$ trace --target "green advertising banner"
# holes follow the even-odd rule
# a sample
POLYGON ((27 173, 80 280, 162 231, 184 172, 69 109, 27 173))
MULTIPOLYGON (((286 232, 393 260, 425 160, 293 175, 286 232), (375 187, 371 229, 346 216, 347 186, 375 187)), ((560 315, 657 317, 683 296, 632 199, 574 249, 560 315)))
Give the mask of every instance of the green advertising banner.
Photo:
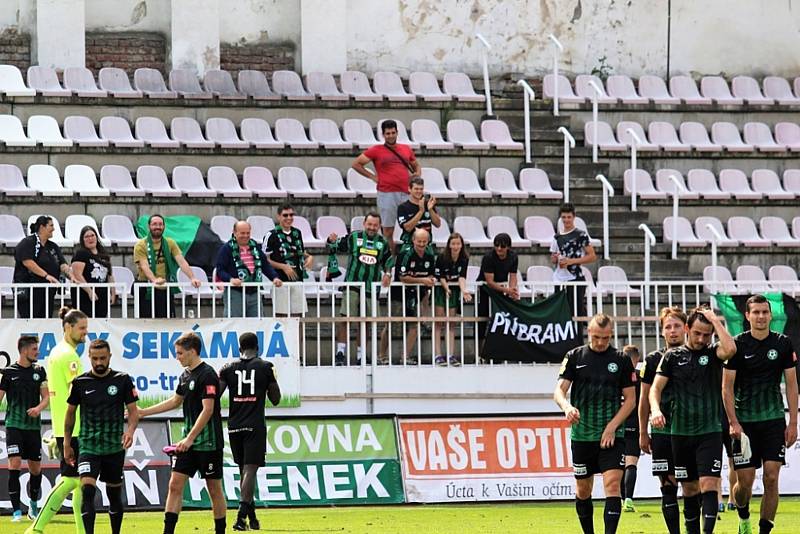
MULTIPOLYGON (((298 419, 272 420, 267 421, 266 466, 258 470, 256 494, 256 506, 280 505, 285 506, 377 504, 393 504, 405 502, 394 421, 390 418, 370 419, 298 419)), ((238 505, 239 485, 239 471, 232 459, 226 431, 225 440, 223 484, 229 506, 238 505)), ((210 503, 203 479, 195 476, 189 482, 184 493, 184 506, 210 508, 210 503)), ((174 420, 171 425, 171 439, 174 444, 182 438, 182 423, 174 420)))

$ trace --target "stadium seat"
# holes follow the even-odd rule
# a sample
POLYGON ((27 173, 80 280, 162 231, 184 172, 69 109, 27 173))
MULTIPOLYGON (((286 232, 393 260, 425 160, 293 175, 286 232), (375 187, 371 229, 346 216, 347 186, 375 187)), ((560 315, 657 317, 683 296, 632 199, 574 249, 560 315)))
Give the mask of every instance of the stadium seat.
POLYGON ((105 67, 100 69, 98 77, 100 88, 106 91, 112 96, 116 98, 143 98, 143 92, 132 88, 127 73, 123 70, 119 68, 109 67, 105 67))
POLYGON ((207 138, 215 143, 220 147, 224 149, 249 149, 250 143, 240 139, 236 131, 236 127, 230 119, 226 118, 210 118, 206 120, 205 128, 207 138))
POLYGON ((200 170, 195 167, 191 166, 180 165, 173 168, 172 173, 172 181, 173 187, 190 198, 213 198, 218 196, 216 191, 209 189, 206 185, 200 170))
POLYGON ((214 95, 203 90, 200 85, 198 78, 192 70, 186 69, 172 69, 169 74, 169 88, 185 99, 212 99, 214 95))
POLYGON ((633 131, 638 137, 642 144, 636 146, 638 151, 659 151, 659 146, 650 142, 647 137, 642 127, 639 123, 630 121, 620 121, 617 125, 616 129, 618 141, 628 146, 632 146, 634 141, 633 137, 628 132, 629 129, 633 131))
POLYGON ((350 97, 340 91, 332 74, 321 72, 311 72, 306 75, 306 84, 308 91, 312 94, 318 95, 322 101, 348 101, 350 97))
POLYGON ((656 172, 656 189, 661 192, 666 193, 669 198, 671 198, 675 192, 676 186, 670 178, 672 176, 676 177, 683 186, 683 191, 679 193, 679 198, 682 200, 694 200, 699 199, 700 195, 696 192, 690 191, 684 180, 682 174, 676 170, 672 169, 661 169, 656 172))
POLYGON ((681 99, 673 96, 669 92, 663 79, 657 76, 649 75, 642 75, 638 81, 639 94, 643 97, 647 98, 655 104, 670 105, 676 105, 681 103, 681 99))
POLYGON ((315 95, 311 94, 303 87, 302 81, 297 72, 285 70, 277 70, 272 73, 272 87, 276 93, 286 98, 291 101, 311 101, 315 100, 315 95))
POLYGON ((618 298, 623 297, 641 297, 641 290, 634 288, 629 282, 626 272, 621 267, 612 265, 605 265, 598 268, 596 287, 599 292, 604 295, 611 295, 618 298))
POLYGON ((681 123, 679 129, 681 142, 692 147, 693 150, 704 152, 721 152, 723 149, 722 145, 716 143, 712 143, 709 137, 708 132, 702 123, 690 121, 681 123))
POLYGON ((117 285, 117 292, 119 295, 123 295, 133 296, 133 285, 135 280, 133 272, 125 266, 112 266, 112 275, 114 280, 117 285))
POLYGON ((277 140, 282 142, 293 149, 319 149, 319 143, 309 140, 306 134, 304 126, 297 119, 289 118, 276 119, 274 126, 275 130, 275 136, 277 140))
POLYGON ((732 96, 727 83, 721 76, 705 76, 701 79, 700 86, 701 93, 704 97, 712 99, 715 104, 722 105, 743 105, 743 99, 732 96))
POLYGON ((800 239, 800 216, 792 218, 792 236, 795 238, 800 239))
POLYGON ((134 86, 136 90, 140 91, 149 98, 174 99, 178 97, 177 92, 168 89, 161 72, 152 68, 137 68, 134 74, 134 86))
POLYGON ((740 265, 736 270, 736 283, 738 287, 748 293, 765 293, 774 290, 767 282, 764 272, 760 267, 753 265, 740 265))
MULTIPOLYGON (((409 145, 412 149, 416 150, 420 148, 419 143, 412 141, 409 136, 405 124, 400 119, 394 119, 397 125, 397 143, 409 145)), ((381 144, 385 142, 383 135, 382 128, 383 121, 390 119, 380 119, 376 125, 377 138, 381 144)))
POLYGON ((255 100, 280 100, 281 96, 272 91, 269 85, 266 77, 264 73, 256 70, 240 70, 237 76, 237 84, 240 92, 255 100))
POLYGON ((729 238, 721 222, 718 218, 709 216, 701 216, 696 219, 694 224, 695 228, 695 232, 698 238, 703 240, 710 244, 715 240, 713 233, 706 227, 711 224, 723 239, 717 243, 717 247, 738 247, 740 243, 737 240, 729 238))
POLYGON ((348 231, 344 221, 339 216, 319 216, 316 222, 317 235, 319 239, 326 241, 331 233, 335 233, 339 239, 347 235, 348 231))
POLYGON ((350 190, 355 192, 360 196, 366 198, 377 198, 377 183, 361 175, 351 168, 346 172, 347 188, 350 190))
POLYGON ((373 80, 374 92, 387 98, 389 101, 400 102, 416 102, 416 96, 408 93, 405 89, 402 81, 399 75, 393 72, 375 72, 373 80))
POLYGON ((730 271, 725 266, 706 266, 703 270, 704 292, 711 294, 722 293, 734 295, 747 294, 746 290, 741 290, 733 281, 730 271), (716 283, 714 282, 715 277, 716 272, 716 283))
POLYGON ((7 146, 12 147, 16 146, 23 147, 36 147, 36 140, 26 136, 20 119, 13 115, 0 115, 0 140, 7 146))
POLYGON ((774 200, 791 200, 795 198, 795 194, 787 191, 782 187, 777 173, 770 169, 755 169, 752 173, 752 186, 754 191, 774 200))
POLYGON ((8 97, 32 97, 36 95, 35 89, 28 88, 24 82, 20 71, 15 65, 0 65, 0 92, 8 97))
POLYGON ((318 238, 313 232, 309 221, 304 217, 295 214, 293 225, 296 228, 301 231, 303 242, 305 248, 323 248, 325 245, 325 239, 328 237, 322 238, 318 238))
POLYGON ((99 186, 94 170, 90 167, 86 165, 78 165, 75 164, 66 166, 64 173, 64 182, 65 188, 73 191, 83 197, 106 197, 110 196, 110 191, 99 186))
POLYGON ((531 195, 526 191, 520 190, 511 171, 505 168, 496 167, 487 169, 485 176, 486 187, 493 195, 497 195, 502 198, 519 199, 526 199, 531 195))
POLYGON ((370 123, 363 119, 346 119, 343 124, 343 135, 344 139, 361 149, 366 149, 380 143, 375 137, 373 128, 370 123))
POLYGON ((72 196, 74 192, 72 190, 65 188, 61 181, 58 171, 55 167, 43 164, 35 164, 28 167, 27 178, 28 186, 45 196, 72 196))
POLYGON ((286 198, 288 195, 286 191, 279 190, 276 186, 274 178, 270 170, 264 167, 258 166, 247 166, 243 172, 243 188, 250 191, 260 198, 286 198))
POLYGON ((598 139, 594 140, 594 121, 586 121, 584 128, 585 146, 588 147, 597 143, 599 149, 605 151, 628 151, 627 145, 619 142, 615 139, 613 131, 610 125, 606 122, 602 121, 598 121, 597 128, 597 133, 598 139))
POLYGON ((780 105, 800 105, 800 98, 794 95, 788 82, 784 77, 768 76, 763 79, 763 88, 765 96, 774 100, 780 105))
MULTIPOLYGON (((60 247, 73 247, 74 242, 65 238, 60 224, 57 218, 51 215, 45 214, 51 218, 54 225, 54 230, 52 240, 60 247)), ((26 229, 26 234, 30 236, 30 228, 31 226, 41 214, 33 214, 28 219, 26 229)))
POLYGON ((111 116, 101 117, 99 126, 100 136, 103 140, 107 141, 117 147, 141 148, 145 146, 145 141, 134 138, 127 120, 121 117, 111 116))
MULTIPOLYGON (((568 78, 562 75, 558 75, 558 87, 559 103, 572 104, 582 104, 586 102, 586 97, 576 95, 573 91, 572 85, 568 78)), ((555 86, 554 79, 552 74, 548 74, 544 76, 543 85, 543 94, 546 99, 554 100, 555 94, 555 86)))
POLYGON ((775 290, 795 296, 800 292, 800 283, 795 269, 787 265, 772 265, 768 271, 768 280, 775 290))
POLYGON ((274 138, 268 123, 264 119, 258 118, 246 118, 241 121, 240 127, 242 139, 246 141, 258 149, 281 149, 285 146, 282 141, 278 141, 274 138))
POLYGON ((470 121, 459 119, 448 120, 447 127, 447 140, 464 149, 471 150, 487 150, 491 147, 490 143, 483 141, 479 139, 474 126, 470 121))
POLYGON ((215 147, 215 143, 206 139, 203 135, 199 124, 194 118, 188 117, 176 117, 171 120, 170 129, 172 138, 188 148, 203 148, 212 149, 215 147))
POLYGON ((546 266, 531 266, 527 268, 526 277, 526 281, 533 293, 548 297, 555 292, 555 285, 553 282, 553 270, 546 266))
POLYGON ((7 196, 34 196, 38 193, 36 190, 26 185, 21 171, 16 165, 6 164, 0 164, 0 192, 7 196))
POLYGON ((788 122, 780 122, 775 125, 775 138, 778 144, 786 145, 787 149, 793 152, 797 152, 800 151, 800 125, 788 122))
POLYGON ((606 92, 602 81, 595 75, 587 75, 578 75, 575 80, 575 91, 578 96, 585 97, 588 102, 591 103, 596 93, 594 88, 589 84, 593 80, 602 93, 597 98, 598 104, 616 104, 619 100, 614 97, 610 97, 606 92))
POLYGON ((341 174, 339 170, 333 167, 316 167, 312 173, 312 179, 313 189, 320 191, 323 196, 330 198, 356 198, 357 193, 346 188, 341 174))
POLYGON ((310 140, 317 143, 327 149, 353 149, 353 144, 342 139, 338 126, 333 120, 324 118, 315 118, 310 121, 309 126, 309 134, 310 140))
POLYGON ((525 168, 520 171, 519 177, 521 189, 537 199, 550 200, 559 200, 563 198, 563 192, 553 190, 547 175, 542 169, 534 168, 525 168))
POLYGON ((736 216, 728 218, 728 231, 731 238, 740 242, 744 245, 750 247, 768 247, 772 245, 771 241, 760 236, 753 220, 748 217, 736 216))
POLYGON ((126 167, 119 165, 104 165, 100 171, 100 185, 116 196, 121 196, 142 197, 146 195, 145 191, 134 186, 130 171, 126 167))
POLYGON ((446 184, 443 174, 439 169, 431 167, 422 167, 421 172, 421 177, 424 181, 425 185, 425 193, 434 196, 438 199, 454 199, 458 197, 458 193, 449 189, 446 184))
POLYGON ((459 72, 446 72, 443 78, 443 91, 453 99, 462 102, 485 102, 485 96, 476 93, 470 79, 465 73, 459 72))
POLYGON ((793 238, 790 233, 786 223, 782 218, 773 216, 765 216, 760 219, 759 225, 763 238, 770 241, 780 247, 800 247, 800 239, 793 238))
POLYGON ((411 124, 411 136, 414 142, 428 149, 451 150, 455 148, 454 144, 443 139, 438 123, 429 119, 414 119, 411 124))
POLYGON ((63 75, 64 87, 77 94, 78 97, 102 98, 108 96, 108 92, 97 88, 93 74, 89 69, 82 67, 68 67, 64 69, 63 75))
POLYGON ((673 233, 673 217, 669 216, 664 219, 662 223, 662 227, 664 239, 664 243, 671 243, 676 240, 679 247, 704 247, 708 245, 706 241, 696 237, 689 220, 681 216, 677 217, 677 224, 676 233, 673 233))
POLYGON ((454 167, 449 170, 448 177, 449 189, 466 198, 492 198, 492 193, 481 188, 478 178, 474 171, 470 168, 458 167, 454 167))
POLYGON ((478 218, 471 216, 459 216, 455 218, 453 225, 453 231, 461 234, 464 239, 465 243, 472 247, 491 247, 493 242, 487 237, 482 223, 478 218))
POLYGON ((148 146, 154 148, 176 148, 180 147, 180 142, 172 139, 168 135, 164 124, 158 117, 138 117, 135 123, 135 138, 142 140, 148 146))
POLYGON ((7 285, 4 287, 0 287, 0 303, 2 300, 2 298, 14 298, 14 290, 10 287, 6 287, 13 283, 13 276, 14 268, 5 266, 0 268, 0 286, 7 285))
MULTIPOLYGON (((642 169, 636 169, 636 173, 635 177, 636 183, 636 196, 644 200, 663 200, 667 198, 666 193, 656 190, 654 186, 650 174, 646 171, 642 169)), ((624 172, 623 184, 624 182, 624 194, 630 196, 633 191, 633 177, 631 169, 626 169, 624 172)))
POLYGON ((451 233, 447 220, 440 216, 440 227, 432 226, 432 241, 435 247, 445 247, 448 239, 451 233))
POLYGON ((143 165, 138 168, 136 172, 136 182, 138 187, 148 193, 155 197, 181 197, 181 192, 170 185, 165 171, 161 167, 150 165, 143 165))
POLYGON ((380 102, 383 100, 383 96, 376 93, 372 90, 367 77, 365 73, 358 71, 345 71, 340 76, 341 89, 343 93, 350 96, 356 101, 375 101, 380 102))
POLYGON ((680 98, 685 104, 692 105, 712 105, 712 99, 701 95, 694 80, 688 76, 672 76, 669 83, 670 89, 670 93, 673 97, 680 98))
POLYGON ((119 215, 105 215, 102 220, 102 226, 103 238, 107 241, 115 245, 123 247, 132 247, 137 243, 138 239, 135 233, 132 223, 128 217, 119 215))
POLYGON ((521 151, 525 149, 524 144, 513 140, 507 124, 500 120, 492 120, 483 120, 480 127, 481 133, 481 140, 489 143, 495 148, 499 150, 508 150, 521 151))
POLYGON ((800 197, 800 169, 786 169, 783 174, 783 187, 786 191, 794 194, 795 196, 800 197))
POLYGON ((727 200, 731 198, 730 192, 722 191, 718 186, 716 178, 712 172, 706 169, 691 169, 687 175, 689 190, 700 195, 705 199, 710 200, 727 200))
POLYGON ((769 126, 760 122, 749 122, 744 125, 744 142, 752 145, 760 152, 786 152, 788 148, 785 144, 776 143, 772 136, 769 126))
POLYGON ((776 102, 771 98, 765 97, 761 92, 758 82, 753 78, 749 76, 735 76, 732 81, 732 92, 734 97, 744 100, 749 105, 772 105, 776 102))
POLYGON ((197 266, 190 266, 193 277, 201 282, 201 286, 196 288, 191 285, 191 281, 183 271, 179 270, 177 276, 177 283, 180 284, 179 289, 176 295, 179 299, 185 296, 193 297, 197 299, 214 299, 222 294, 222 290, 217 288, 215 285, 209 283, 208 276, 202 268, 197 266))
POLYGON ((74 245, 79 243, 80 233, 84 227, 89 226, 93 228, 98 238, 98 241, 104 246, 111 246, 111 242, 101 236, 98 226, 94 218, 88 215, 78 214, 68 215, 65 221, 64 228, 64 235, 66 239, 74 245))
POLYGON ((247 95, 237 90, 231 75, 228 71, 219 69, 211 69, 204 72, 203 85, 206 91, 223 100, 242 100, 247 99, 247 95))
POLYGON ((21 222, 17 216, 6 214, 0 214, 0 242, 7 247, 16 247, 19 242, 26 236, 21 222))
POLYGON ((58 79, 55 69, 49 67, 39 66, 30 66, 27 72, 27 81, 30 87, 36 91, 39 95, 50 97, 71 97, 73 93, 72 90, 63 88, 58 79))
POLYGON ((252 198, 253 194, 252 192, 244 189, 240 186, 237 174, 232 168, 225 166, 210 166, 207 172, 207 177, 208 187, 224 197, 229 198, 252 198))
POLYGON ((712 125, 711 134, 713 142, 723 146, 726 151, 731 152, 750 152, 756 149, 754 146, 743 142, 738 128, 735 124, 728 122, 716 122, 712 125))
MULTIPOLYGON (((584 220, 580 216, 575 216, 574 223, 575 227, 585 232, 589 238, 591 247, 592 246, 595 248, 602 246, 602 241, 599 239, 592 238, 588 231, 587 225, 584 220)), ((556 228, 559 233, 564 233, 563 223, 560 218, 557 220, 557 224, 556 228)))
POLYGON ((422 100, 432 102, 447 102, 452 100, 451 96, 442 92, 435 75, 429 72, 412 72, 409 77, 409 86, 410 92, 422 100))
POLYGON ((648 126, 648 130, 650 142, 658 146, 662 150, 670 152, 675 151, 687 151, 691 150, 691 146, 680 141, 673 125, 667 122, 659 121, 653 121, 648 126))
POLYGON ((237 221, 236 217, 225 215, 214 215, 210 221, 210 228, 224 243, 230 240, 233 233, 233 228, 237 221))
POLYGON ((351 219, 349 228, 350 232, 363 230, 364 227, 363 224, 365 217, 363 216, 356 216, 351 219))
MULTIPOLYGON (((529 216, 524 220, 523 229, 523 236, 534 244, 543 247, 550 248, 556 233, 551 220, 546 217, 540 216, 529 216)), ((552 278, 552 270, 551 272, 551 280, 552 278)))
POLYGON ((532 244, 531 240, 523 239, 520 235, 516 223, 512 218, 505 216, 490 216, 487 222, 487 233, 489 238, 493 240, 495 236, 501 233, 506 233, 511 237, 512 243, 512 247, 530 247, 532 244))
POLYGON ((305 171, 298 167, 289 166, 285 167, 281 167, 278 172, 278 187, 287 192, 294 197, 299 198, 322 198, 322 192, 312 188, 309 183, 307 175, 305 171))
POLYGON ((625 75, 612 75, 607 78, 606 85, 607 91, 610 97, 618 99, 624 104, 648 104, 649 100, 647 97, 639 96, 636 91, 635 87, 631 78, 625 75))
POLYGON ((478 290, 477 281, 480 271, 480 267, 476 265, 472 265, 467 268, 466 284, 468 291, 475 295, 478 290))
POLYGON ((67 116, 64 121, 64 135, 78 145, 82 147, 105 147, 109 146, 109 141, 99 138, 95 129, 94 124, 90 118, 83 116, 67 116))
POLYGON ((747 176, 740 169, 723 169, 720 173, 719 178, 721 190, 730 193, 736 200, 759 200, 764 196, 759 192, 753 191, 748 182, 747 176))

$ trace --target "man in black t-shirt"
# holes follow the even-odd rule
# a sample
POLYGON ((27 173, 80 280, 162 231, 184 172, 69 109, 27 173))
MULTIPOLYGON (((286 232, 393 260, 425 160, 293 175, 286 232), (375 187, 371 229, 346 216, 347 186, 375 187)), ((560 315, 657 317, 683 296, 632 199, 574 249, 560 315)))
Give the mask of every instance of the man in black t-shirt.
MULTIPOLYGON (((490 298, 486 287, 505 295, 515 300, 519 300, 518 279, 518 256, 511 248, 511 237, 505 233, 495 235, 493 242, 493 250, 483 256, 477 281, 486 283, 480 286, 478 302, 478 316, 486 318, 490 317, 490 298)), ((486 333, 485 325, 478 328, 479 339, 484 340, 486 333)))
POLYGON ((409 199, 397 207, 397 221, 402 231, 400 239, 403 246, 411 244, 414 229, 424 229, 432 236, 432 227, 440 227, 441 219, 436 209, 437 199, 432 195, 426 200, 424 192, 424 180, 418 176, 409 180, 409 199))
MULTIPOLYGON (((413 232, 412 245, 405 245, 398 254, 395 269, 395 281, 404 283, 407 287, 399 288, 393 288, 392 298, 393 306, 403 310, 404 317, 421 317, 420 309, 423 303, 429 301, 431 290, 435 285, 435 267, 436 259, 429 245, 430 237, 426 230, 418 229, 413 232)), ((403 360, 409 364, 418 364, 418 358, 412 354, 417 336, 417 323, 413 322, 406 332, 406 353, 403 360)))
MULTIPOLYGON (((557 282, 585 282, 585 277, 582 271, 582 266, 596 261, 596 255, 587 233, 575 227, 575 219, 576 215, 574 205, 570 203, 565 203, 559 209, 559 217, 563 229, 555 235, 550 248, 552 263, 556 266, 553 279, 557 282)), ((567 285, 569 303, 574 315, 585 316, 586 312, 585 285, 567 285)))
POLYGON ((308 276, 307 271, 311 269, 313 262, 313 256, 306 251, 301 231, 293 225, 296 213, 292 205, 284 204, 278 208, 278 223, 273 231, 266 236, 264 246, 264 251, 268 256, 269 262, 277 272, 279 278, 284 284, 280 287, 273 288, 273 305, 277 316, 301 315, 307 311, 303 282, 308 276))
POLYGON ((234 462, 239 466, 241 491, 238 517, 232 529, 236 531, 249 530, 244 519, 249 518, 249 529, 259 531, 260 526, 255 514, 254 495, 257 469, 263 466, 266 450, 266 428, 264 410, 266 397, 275 407, 279 404, 281 396, 280 389, 274 373, 272 364, 258 357, 259 353, 258 338, 253 332, 245 332, 239 338, 239 347, 240 357, 237 361, 226 364, 220 371, 220 395, 229 387, 229 414, 228 423, 230 444, 234 462))

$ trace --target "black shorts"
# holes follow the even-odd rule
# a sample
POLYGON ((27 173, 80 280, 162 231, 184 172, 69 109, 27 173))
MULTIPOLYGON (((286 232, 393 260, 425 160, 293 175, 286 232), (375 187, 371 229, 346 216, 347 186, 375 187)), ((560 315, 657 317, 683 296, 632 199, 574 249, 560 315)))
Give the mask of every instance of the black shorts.
POLYGON ((79 456, 77 465, 78 473, 81 478, 86 477, 97 479, 105 483, 114 485, 122 483, 123 479, 123 469, 125 457, 125 450, 120 452, 104 455, 82 454, 79 456))
POLYGON ((760 422, 741 423, 744 432, 749 438, 752 455, 749 461, 745 462, 733 455, 734 470, 751 468, 756 469, 761 468, 762 462, 773 461, 785 466, 785 438, 784 434, 786 427, 784 418, 760 422))
POLYGON ((722 438, 721 433, 715 432, 696 436, 671 436, 672 450, 674 462, 675 476, 678 481, 692 481, 697 480, 701 477, 720 477, 722 461, 722 438))
POLYGON ((211 451, 196 451, 191 448, 188 452, 182 453, 177 453, 172 456, 172 471, 184 474, 192 478, 198 471, 202 479, 221 479, 223 472, 222 466, 223 462, 223 450, 211 451))
POLYGON ((252 430, 229 430, 229 436, 230 446, 234 462, 239 466, 248 465, 255 465, 262 468, 265 464, 266 442, 266 428, 257 428, 252 430))
POLYGON ((668 434, 651 434, 651 441, 652 465, 652 475, 657 477, 674 476, 675 472, 673 458, 671 436, 668 434))
POLYGON ((24 460, 39 462, 41 461, 42 451, 41 434, 39 430, 28 430, 6 427, 6 439, 7 453, 8 457, 20 456, 24 460))
MULTIPOLYGON (((64 451, 63 447, 64 441, 64 437, 57 437, 56 440, 60 458, 60 473, 62 477, 78 477, 79 475, 76 462, 76 466, 69 465, 64 459, 64 451)), ((70 441, 73 452, 76 457, 80 457, 80 452, 79 439, 74 437, 70 441)))
POLYGON ((624 456, 625 445, 623 439, 617 438, 611 448, 606 449, 600 448, 600 442, 590 442, 572 441, 571 445, 574 476, 577 479, 585 479, 599 473, 614 469, 623 470, 625 465, 624 456))
POLYGON ((640 457, 641 451, 639 445, 639 431, 638 427, 625 427, 624 446, 624 452, 625 456, 640 457))

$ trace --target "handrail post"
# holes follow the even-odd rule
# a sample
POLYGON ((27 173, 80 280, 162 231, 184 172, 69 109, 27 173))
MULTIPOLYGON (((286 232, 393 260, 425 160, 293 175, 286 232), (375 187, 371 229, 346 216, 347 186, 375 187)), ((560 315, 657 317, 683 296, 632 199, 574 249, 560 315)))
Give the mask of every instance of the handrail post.
POLYGON ((600 181, 603 187, 603 249, 604 247, 603 255, 605 260, 610 260, 609 234, 609 198, 614 196, 614 189, 603 174, 598 174, 595 179, 600 181))
POLYGON ((598 98, 602 95, 602 91, 592 79, 588 82, 594 90, 592 101, 593 133, 594 140, 592 152, 592 159, 593 163, 598 163, 598 98))
POLYGON ((570 148, 575 148, 575 139, 563 125, 556 130, 564 135, 564 143, 563 150, 564 154, 563 158, 563 193, 565 202, 569 202, 570 198, 569 188, 570 170, 570 148))
POLYGON ((631 136, 631 163, 630 167, 631 173, 631 211, 637 211, 637 181, 636 177, 637 163, 637 152, 638 146, 642 144, 642 142, 638 137, 634 130, 630 128, 626 128, 626 133, 631 136))
POLYGON ((488 41, 479 33, 476 33, 476 38, 483 44, 485 48, 482 53, 484 88, 486 103, 486 110, 487 116, 491 117, 493 114, 491 99, 490 81, 489 77, 488 62, 488 55, 492 48, 488 41))
POLYGON ((672 215, 673 219, 672 224, 672 231, 673 235, 671 255, 671 259, 677 259, 677 252, 678 246, 677 233, 680 195, 685 192, 685 189, 680 181, 674 173, 669 176, 671 182, 674 184, 675 188, 673 192, 673 211, 672 215))
POLYGON ((517 84, 523 87, 525 96, 524 99, 524 119, 525 125, 524 129, 525 137, 525 160, 526 164, 531 164, 531 142, 530 119, 530 101, 533 101, 535 97, 535 93, 528 83, 524 79, 518 81, 517 84))
POLYGON ((644 279, 645 283, 642 289, 643 293, 643 301, 644 309, 650 309, 649 295, 651 275, 651 246, 656 245, 656 239, 653 233, 645 223, 642 223, 637 227, 644 232, 645 236, 644 275, 644 279))
POLYGON ((554 85, 553 114, 555 116, 559 116, 559 102, 558 79, 558 59, 560 52, 563 52, 563 46, 557 38, 551 33, 548 38, 554 43, 553 52, 553 81, 554 85))
POLYGON ((712 291, 711 300, 712 306, 716 307, 716 302, 713 294, 718 291, 717 266, 717 251, 718 243, 722 241, 723 239, 719 232, 710 223, 706 223, 706 227, 712 235, 713 239, 711 242, 711 252, 712 274, 712 291))

